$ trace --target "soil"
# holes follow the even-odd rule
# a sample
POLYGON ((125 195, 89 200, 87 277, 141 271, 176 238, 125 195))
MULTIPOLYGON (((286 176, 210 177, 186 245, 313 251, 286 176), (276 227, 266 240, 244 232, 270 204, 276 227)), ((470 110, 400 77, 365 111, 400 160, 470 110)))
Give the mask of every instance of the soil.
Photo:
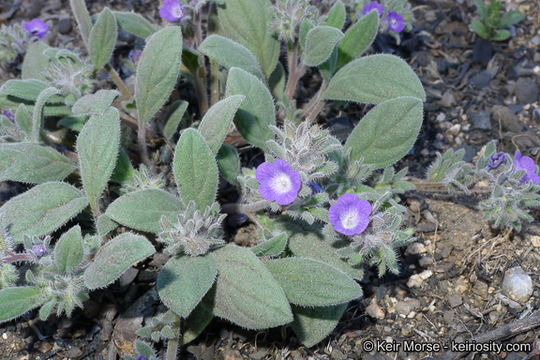
MULTIPOLYGON (((417 242, 400 251, 400 275, 380 278, 368 270, 362 282, 364 298, 351 303, 335 331, 317 346, 305 349, 290 330, 281 328, 258 332, 246 331, 216 318, 198 339, 182 349, 180 359, 418 359, 442 356, 446 350, 413 352, 402 349, 406 341, 427 344, 464 343, 480 335, 489 338, 496 329, 508 330, 505 336, 491 338, 503 344, 529 344, 531 348, 520 351, 495 353, 487 351, 465 353, 466 359, 533 359, 534 349, 540 354, 540 320, 527 330, 513 323, 540 311, 540 211, 535 211, 535 221, 520 233, 490 230, 477 207, 479 197, 447 196, 409 192, 402 200, 409 208, 409 223, 416 226, 417 242), (514 302, 504 295, 501 285, 506 271, 519 265, 532 279, 534 294, 524 303, 514 302), (371 340, 375 344, 402 344, 401 348, 384 351, 364 351, 371 340)), ((506 9, 520 8, 528 17, 512 29, 514 35, 509 41, 493 44, 479 40, 468 27, 475 15, 473 0, 413 0, 416 22, 413 30, 405 35, 400 46, 387 36, 378 36, 374 51, 394 53, 403 57, 421 78, 428 97, 422 131, 412 151, 396 167, 408 166, 412 176, 422 177, 437 151, 465 148, 465 160, 472 161, 485 144, 494 138, 501 149, 511 153, 516 149, 538 160, 540 156, 540 107, 538 89, 540 82, 540 10, 535 0, 505 1, 506 9)), ((137 325, 157 311, 151 289, 163 260, 156 256, 150 263, 138 264, 109 289, 93 292, 84 309, 76 311, 71 319, 53 317, 44 323, 30 317, 0 326, 0 359, 116 359, 115 353, 130 349, 125 347, 126 334, 119 329, 137 325)), ((8 23, 38 17, 55 24, 44 40, 54 46, 78 47, 80 40, 66 0, 0 2, 0 21, 8 23)), ((363 106, 329 103, 321 117, 336 135, 347 134, 366 110, 363 106)), ((135 11, 158 23, 157 2, 134 1, 107 1, 106 5, 116 10, 135 11)), ((230 218, 227 223, 230 241, 247 245, 255 239, 254 225, 239 218, 230 218)), ((115 54, 116 64, 124 78, 130 74, 118 64, 131 48, 141 45, 126 35, 115 54)), ((26 188, 20 184, 2 183, 0 187, 0 204, 26 188)), ((309 96, 316 87, 317 77, 306 76, 300 84, 299 94, 309 96)), ((256 163, 261 155, 240 143, 242 159, 245 165, 256 163)), ((103 9, 105 1, 87 1, 91 15, 103 9)), ((229 201, 236 196, 228 187, 222 187, 223 198, 229 201)), ((157 143, 153 156, 158 159, 166 151, 157 143)), ((181 98, 193 91, 187 86, 179 90, 181 98)), ((16 65, 12 74, 3 74, 9 78, 18 76, 16 65)))

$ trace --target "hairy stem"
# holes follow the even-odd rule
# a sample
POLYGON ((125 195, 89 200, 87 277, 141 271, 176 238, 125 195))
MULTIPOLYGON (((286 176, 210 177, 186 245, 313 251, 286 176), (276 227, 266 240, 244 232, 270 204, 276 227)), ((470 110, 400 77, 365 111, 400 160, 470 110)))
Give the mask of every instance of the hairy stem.
POLYGON ((171 339, 169 339, 167 346, 166 356, 165 359, 168 360, 175 360, 177 359, 179 343, 180 343, 180 324, 181 318, 177 315, 175 315, 175 318, 173 326, 173 331, 175 331, 175 337, 171 339))
POLYGON ((286 88, 285 90, 285 94, 291 101, 292 99, 299 79, 298 62, 298 43, 296 40, 292 46, 292 51, 289 52, 288 63, 288 70, 289 70, 286 88))
POLYGON ((111 77, 111 78, 120 91, 122 95, 122 100, 127 100, 131 98, 131 95, 127 87, 116 71, 110 64, 105 64, 105 68, 111 77))
POLYGON ((233 203, 225 204, 221 207, 221 211, 226 214, 243 213, 253 213, 270 207, 271 202, 266 200, 262 200, 252 203, 233 203))
POLYGON ((323 94, 326 89, 326 83, 323 79, 321 86, 316 94, 313 98, 308 104, 304 113, 304 116, 307 121, 313 121, 318 115, 322 109, 324 105, 324 101, 322 99, 323 94))
POLYGON ((147 167, 151 166, 146 145, 146 133, 144 124, 140 123, 139 121, 137 133, 138 145, 139 154, 141 158, 141 160, 147 167))
POLYGON ((219 65, 215 60, 211 59, 210 58, 211 70, 210 68, 211 86, 211 92, 210 107, 219 101, 219 81, 218 79, 219 65))
MULTIPOLYGON (((200 105, 200 109, 201 115, 205 114, 209 106, 209 102, 207 92, 206 73, 206 65, 204 57, 203 58, 197 73, 194 74, 195 84, 199 97, 200 105)), ((197 13, 195 20, 195 33, 194 35, 196 48, 198 49, 203 40, 202 19, 200 13, 197 13)))
POLYGON ((24 253, 20 253, 6 252, 6 256, 1 260, 6 263, 14 263, 18 262, 29 261, 29 257, 24 253))

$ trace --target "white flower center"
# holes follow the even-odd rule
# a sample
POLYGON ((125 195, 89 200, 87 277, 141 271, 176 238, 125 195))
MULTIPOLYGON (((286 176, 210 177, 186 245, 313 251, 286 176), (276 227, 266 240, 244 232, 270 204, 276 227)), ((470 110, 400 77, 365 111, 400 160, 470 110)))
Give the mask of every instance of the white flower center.
POLYGON ((395 19, 391 19, 391 23, 394 27, 397 23, 397 20, 395 19))
POLYGON ((280 173, 280 174, 274 177, 271 182, 271 186, 273 190, 277 193, 282 194, 286 193, 290 191, 292 187, 292 184, 290 179, 288 175, 284 173, 280 173))
POLYGON ((357 211, 353 210, 349 210, 344 214, 342 215, 341 220, 342 225, 344 229, 351 229, 357 226, 359 221, 359 219, 357 211))
POLYGON ((182 17, 184 14, 183 10, 181 6, 174 6, 172 10, 173 15, 178 18, 182 17))

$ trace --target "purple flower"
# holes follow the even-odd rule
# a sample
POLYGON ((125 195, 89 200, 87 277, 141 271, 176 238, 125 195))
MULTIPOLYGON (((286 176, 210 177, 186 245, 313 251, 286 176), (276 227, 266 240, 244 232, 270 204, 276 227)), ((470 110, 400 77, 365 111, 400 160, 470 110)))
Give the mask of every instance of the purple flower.
POLYGON ((37 37, 37 38, 41 40, 48 31, 49 27, 49 25, 47 24, 42 20, 38 18, 35 18, 29 22, 25 22, 24 25, 25 29, 32 35, 37 37))
POLYGON ((312 189, 312 194, 320 193, 324 192, 324 188, 323 190, 316 182, 311 182, 308 184, 311 189, 312 189))
POLYGON ((365 200, 360 200, 355 194, 346 193, 339 197, 336 203, 330 207, 328 216, 334 230, 345 235, 353 235, 361 233, 365 230, 369 223, 369 216, 372 210, 370 203, 365 200))
POLYGON ((380 18, 383 14, 384 6, 383 4, 380 4, 376 1, 372 1, 369 3, 364 5, 363 9, 362 10, 363 15, 365 15, 375 9, 378 13, 380 18))
POLYGON ((256 180, 260 183, 259 192, 264 199, 271 201, 275 201, 280 205, 286 205, 292 203, 296 198, 301 186, 301 182, 300 175, 292 168, 288 162, 277 158, 273 163, 265 162, 258 166, 256 170, 256 180))
POLYGON ((170 22, 174 22, 180 20, 185 17, 186 13, 183 6, 179 0, 164 0, 161 8, 160 9, 160 16, 165 20, 170 22))
POLYGON ((44 246, 42 245, 34 245, 32 248, 32 250, 37 257, 40 258, 45 255, 47 253, 44 246))
POLYGON ((506 156, 504 152, 499 152, 490 156, 488 166, 487 164, 486 169, 493 169, 497 168, 500 164, 506 160, 506 156))
POLYGON ((536 172, 536 165, 533 159, 527 156, 522 156, 519 150, 515 152, 514 167, 515 171, 521 170, 525 170, 526 174, 522 177, 521 182, 527 182, 532 180, 534 184, 540 184, 540 176, 536 172))
POLYGON ((135 360, 146 360, 146 357, 142 355, 138 355, 137 359, 135 360))
POLYGON ((388 29, 395 32, 395 33, 399 33, 403 30, 405 26, 403 21, 403 17, 399 14, 393 11, 390 11, 387 17, 388 29))

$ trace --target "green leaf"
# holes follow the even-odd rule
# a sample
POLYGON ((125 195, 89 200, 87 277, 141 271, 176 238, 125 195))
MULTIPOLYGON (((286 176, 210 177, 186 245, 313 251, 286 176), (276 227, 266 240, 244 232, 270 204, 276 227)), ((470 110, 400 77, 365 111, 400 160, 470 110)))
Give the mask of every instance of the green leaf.
POLYGON ((305 19, 304 19, 300 25, 299 34, 299 41, 300 49, 304 49, 305 47, 308 32, 316 26, 312 24, 309 20, 305 19))
POLYGON ((268 80, 268 86, 272 94, 278 101, 282 99, 284 92, 286 84, 286 76, 284 68, 282 64, 278 62, 277 66, 270 76, 268 80))
POLYGON ((135 90, 135 95, 139 119, 139 126, 144 126, 157 112, 168 99, 175 85, 180 71, 180 67, 182 48, 182 34, 180 28, 176 26, 168 26, 147 38, 145 47, 143 51, 137 68, 135 90))
POLYGON ((394 163, 407 154, 414 144, 421 127, 423 116, 423 104, 420 99, 412 97, 401 97, 392 100, 388 100, 376 106, 367 113, 350 135, 346 142, 345 147, 351 149, 351 160, 355 161, 364 158, 364 164, 370 164, 378 168, 382 168, 394 163))
POLYGON ((476 20, 471 23, 472 30, 473 29, 476 33, 477 35, 484 39, 488 39, 489 38, 489 34, 488 30, 485 25, 481 22, 477 20, 476 20))
POLYGON ((19 127, 19 128, 27 134, 30 135, 32 131, 32 115, 28 110, 28 109, 25 104, 20 104, 17 109, 15 115, 15 122, 19 127))
POLYGON ((44 115, 43 113, 43 109, 47 100, 54 95, 59 94, 59 90, 53 87, 49 87, 41 92, 36 101, 34 108, 32 119, 32 136, 35 142, 40 142, 40 137, 41 129, 43 125, 43 119, 44 115))
POLYGON ((323 63, 329 58, 338 42, 342 39, 343 34, 340 30, 330 26, 316 26, 307 33, 305 47, 302 60, 308 66, 317 66, 323 63))
POLYGON ((474 0, 474 3, 477 8, 477 11, 480 18, 483 19, 487 17, 487 11, 488 9, 484 2, 484 0, 474 0))
POLYGON ((348 302, 362 296, 362 289, 355 281, 343 272, 329 265, 322 262, 310 259, 297 257, 289 257, 289 258, 270 260, 266 261, 265 265, 284 290, 287 297, 290 302, 296 305, 307 306, 324 306, 335 305, 348 302))
POLYGON ((330 265, 335 268, 340 270, 355 279, 362 280, 363 276, 363 272, 362 268, 353 267, 339 257, 336 253, 337 248, 327 239, 320 237, 313 233, 297 233, 299 234, 292 235, 289 240, 289 248, 294 255, 317 260, 330 265))
POLYGON ((62 235, 59 240, 55 245, 54 254, 55 267, 60 273, 69 274, 81 264, 83 257, 83 250, 81 230, 79 225, 73 227, 62 235))
POLYGON ((235 147, 227 144, 223 144, 217 154, 216 159, 219 171, 223 177, 226 181, 233 185, 238 185, 237 177, 241 174, 241 169, 240 160, 238 152, 235 147))
POLYGON ((157 233, 161 231, 159 222, 162 216, 166 216, 170 219, 175 220, 177 215, 184 207, 182 202, 174 196, 162 190, 154 189, 146 189, 130 193, 120 197, 110 204, 105 213, 108 217, 121 224, 136 230, 157 233))
POLYGON ((273 19, 273 11, 272 4, 267 0, 227 0, 224 6, 219 6, 218 11, 219 23, 225 35, 229 38, 241 44, 250 50, 256 57, 266 77, 268 78, 273 71, 278 61, 280 47, 280 43, 274 33, 271 29, 270 24, 273 19))
POLYGON ((135 35, 145 39, 153 34, 161 28, 159 25, 153 24, 140 15, 136 13, 132 12, 124 12, 114 11, 113 13, 117 21, 119 27, 124 30, 135 35))
POLYGON ((340 30, 342 29, 345 23, 346 17, 346 10, 344 5, 341 0, 337 0, 330 10, 327 17, 326 22, 326 26, 331 26, 340 30))
POLYGON ((50 182, 44 184, 38 185, 24 193, 12 198, 1 207, 0 211, 3 215, 1 226, 7 228, 15 243, 20 243, 24 240, 25 236, 41 236, 49 234, 59 228, 76 215, 80 213, 88 204, 86 196, 78 189, 68 184, 60 182, 50 182))
POLYGON ((293 306, 294 320, 291 326, 299 341, 307 347, 313 346, 321 341, 332 332, 337 325, 347 306, 347 304, 340 304, 340 305, 324 307, 305 307, 293 306))
MULTIPOLYGON (((0 87, 0 94, 19 102, 29 101, 30 102, 36 102, 40 94, 50 86, 47 83, 39 80, 31 79, 26 80, 9 80, 0 87)), ((59 96, 54 96, 46 100, 48 104, 59 104, 64 102, 63 98, 59 96)), ((8 107, 3 105, 2 105, 2 107, 8 107)))
POLYGON ((100 236, 104 236, 106 235, 118 227, 119 224, 112 220, 111 218, 104 214, 103 214, 98 217, 97 222, 97 231, 100 236))
POLYGON ((496 41, 504 41, 510 38, 511 34, 509 30, 501 29, 499 30, 497 30, 491 40, 496 41))
POLYGON ((50 300, 41 307, 39 311, 39 316, 40 320, 45 321, 46 321, 52 311, 57 304, 57 298, 53 298, 50 300))
POLYGON ((504 13, 501 18, 500 23, 501 27, 510 27, 508 26, 514 25, 522 21, 526 16, 525 14, 518 10, 511 10, 511 11, 504 13))
POLYGON ((0 145, 0 181, 8 180, 34 184, 38 184, 53 181, 62 180, 77 169, 76 165, 70 160, 59 153, 52 148, 47 146, 43 146, 33 143, 5 143, 0 145))
POLYGON ((155 250, 151 243, 143 236, 130 233, 123 233, 106 243, 97 253, 93 261, 86 270, 84 274, 85 285, 91 290, 106 287, 115 281, 127 270, 133 265, 155 253, 155 250))
POLYGON ((88 48, 89 44, 89 38, 92 27, 92 23, 86 5, 85 0, 70 0, 70 6, 75 18, 79 28, 81 36, 86 47, 88 48))
POLYGON ((272 97, 268 89, 259 79, 243 70, 238 68, 232 68, 229 73, 226 88, 226 96, 230 96, 240 94, 246 97, 235 116, 235 125, 244 138, 250 143, 262 149, 266 149, 266 141, 272 138, 272 133, 268 125, 275 125, 275 110, 272 97))
POLYGON ((196 257, 184 256, 177 258, 173 258, 169 260, 160 272, 157 279, 157 287, 160 298, 166 306, 178 315, 184 318, 188 317, 193 310, 212 286, 215 280, 217 273, 217 266, 214 258, 210 255, 196 257))
POLYGON ((213 300, 213 311, 214 315, 228 320, 242 327, 249 329, 265 329, 287 324, 293 320, 291 309, 283 291, 271 274, 250 250, 234 245, 228 245, 213 252, 218 266, 218 273, 213 300))
POLYGON ((264 78, 262 71, 255 57, 251 51, 242 45, 234 41, 222 36, 214 34, 205 39, 199 48, 199 51, 217 62, 221 65, 227 68, 238 67, 262 79, 264 78))
POLYGON ((185 203, 194 200, 199 210, 204 211, 205 208, 212 205, 215 199, 218 187, 218 170, 214 155, 212 151, 198 131, 194 129, 186 129, 182 134, 177 144, 173 161, 173 168, 174 176, 182 199, 185 203))
POLYGON ((103 114, 112 104, 116 97, 117 97, 121 94, 115 90, 107 90, 101 89, 95 93, 86 95, 77 100, 72 107, 72 111, 74 115, 84 115, 103 114))
POLYGON ((202 61, 202 57, 200 53, 196 50, 190 47, 184 45, 183 47, 182 56, 182 63, 191 73, 195 73, 199 67, 200 65, 200 61, 202 61))
POLYGON ((213 318, 213 313, 200 303, 191 313, 188 318, 184 320, 182 331, 182 344, 186 344, 192 341, 199 336, 211 321, 213 318))
POLYGON ((341 67, 359 56, 369 48, 374 40, 377 34, 379 23, 378 11, 371 11, 348 29, 343 38, 338 45, 338 67, 341 67))
POLYGON ((35 79, 39 80, 46 81, 45 77, 43 74, 47 69, 49 65, 49 58, 43 54, 44 50, 48 49, 50 47, 42 41, 37 41, 30 44, 25 54, 22 66, 21 75, 22 80, 35 79))
POLYGON ((236 113, 241 104, 246 97, 242 95, 233 95, 218 102, 211 107, 204 116, 198 128, 200 133, 214 154, 216 154, 222 145, 236 113))
POLYGON ((187 101, 182 100, 178 100, 172 105, 174 109, 168 117, 168 119, 163 129, 163 134, 167 140, 171 140, 176 132, 189 105, 187 101))
POLYGON ((5 322, 14 319, 39 306, 44 303, 44 299, 39 288, 35 287, 12 287, 0 290, 0 322, 5 322))
POLYGON ((124 149, 120 148, 119 151, 119 155, 117 161, 116 166, 111 176, 111 180, 121 184, 123 184, 133 178, 134 169, 131 163, 129 158, 124 149))
POLYGON ((89 40, 89 47, 90 59, 96 71, 97 70, 101 69, 109 60, 112 55, 115 45, 118 31, 115 16, 106 6, 99 15, 90 33, 89 40))
POLYGON ((88 116, 73 116, 69 115, 71 116, 66 116, 61 119, 57 122, 57 126, 66 128, 72 130, 76 132, 80 132, 81 131, 88 120, 88 116))
POLYGON ((119 113, 116 108, 111 107, 101 115, 95 115, 87 122, 77 138, 77 150, 79 157, 81 176, 83 187, 88 197, 91 206, 94 211, 98 213, 99 207, 99 199, 107 184, 116 165, 119 150, 120 134, 120 124, 119 113))
POLYGON ((339 70, 331 80, 324 95, 326 99, 350 101, 373 104, 377 104, 383 101, 403 96, 412 96, 425 101, 425 92, 419 79, 414 72, 405 61, 393 55, 379 54, 364 57, 354 60, 339 70))
POLYGON ((251 251, 256 255, 260 257, 273 257, 278 256, 285 250, 288 241, 287 234, 281 233, 262 243, 258 245, 251 248, 251 251))

